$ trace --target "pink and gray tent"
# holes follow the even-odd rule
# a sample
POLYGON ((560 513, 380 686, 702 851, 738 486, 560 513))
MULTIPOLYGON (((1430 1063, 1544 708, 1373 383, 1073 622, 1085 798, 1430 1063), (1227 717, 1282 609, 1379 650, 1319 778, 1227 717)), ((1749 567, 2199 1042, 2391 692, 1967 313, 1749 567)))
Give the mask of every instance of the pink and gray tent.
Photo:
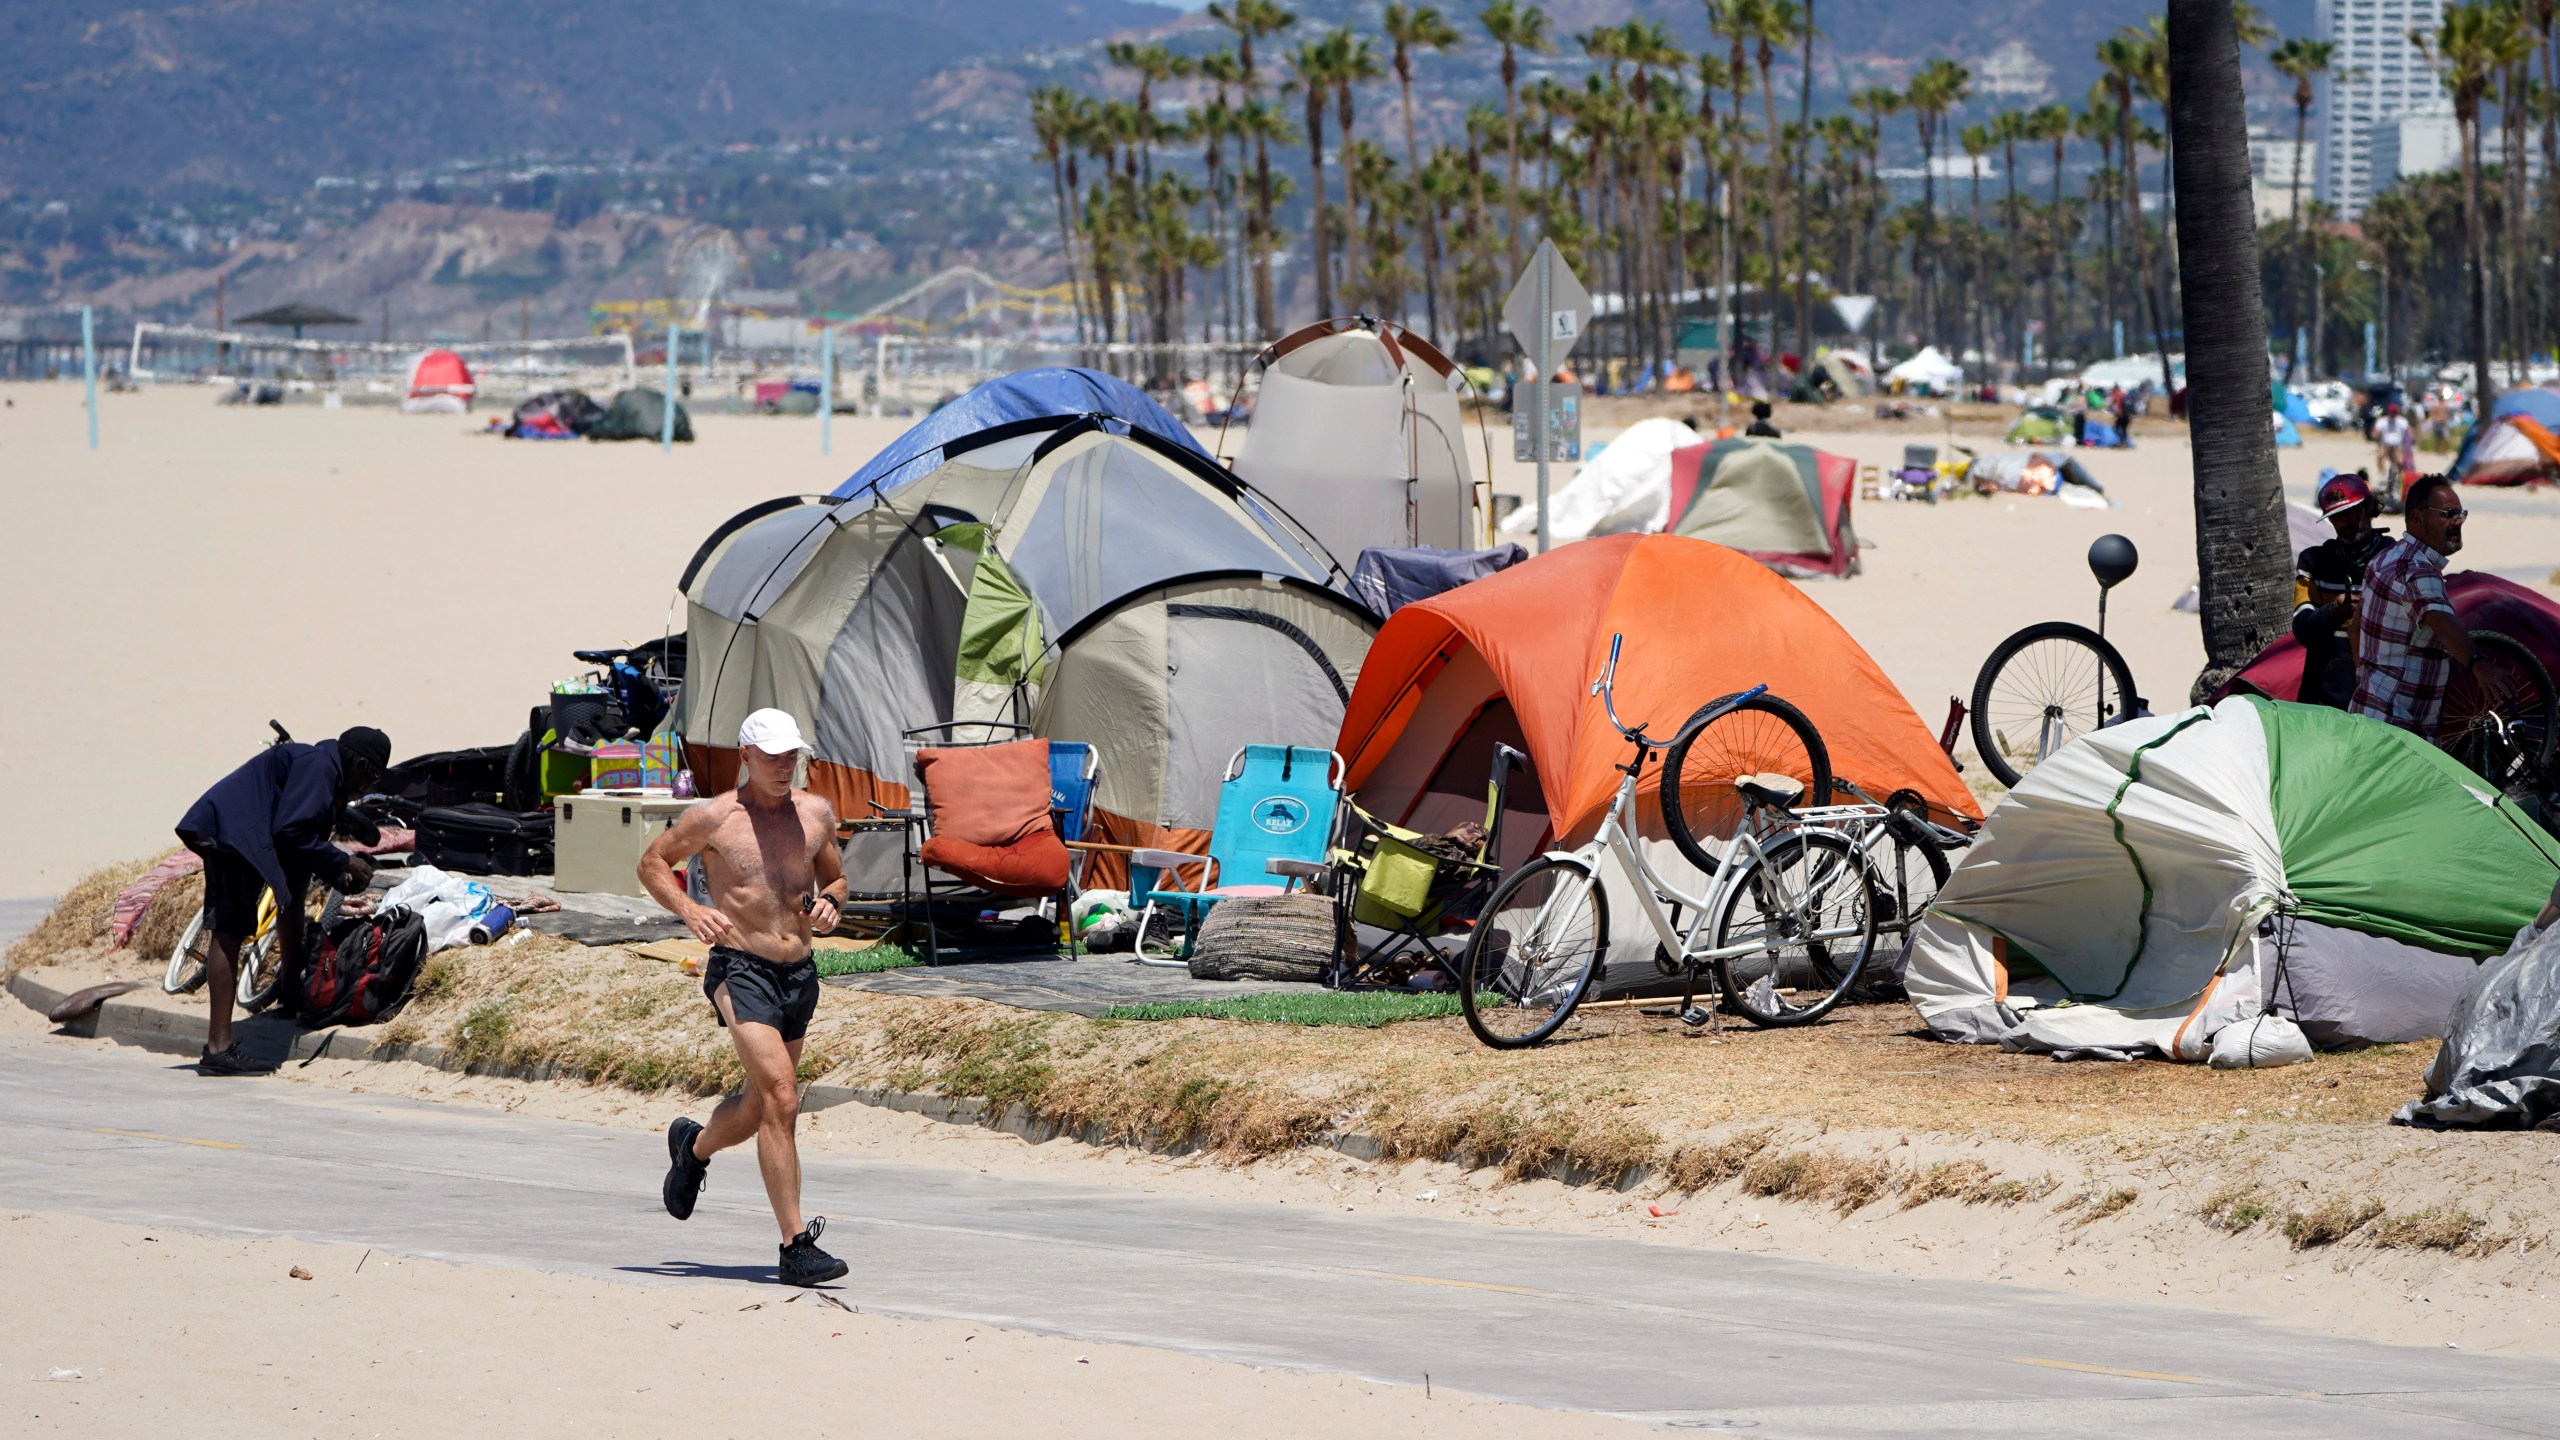
POLYGON ((1855 482, 1855 462, 1806 445, 1754 439, 1724 440, 1673 451, 1668 532, 1703 539, 1737 549, 1784 575, 1845 577, 1858 572, 1858 545, 1849 513, 1855 482))

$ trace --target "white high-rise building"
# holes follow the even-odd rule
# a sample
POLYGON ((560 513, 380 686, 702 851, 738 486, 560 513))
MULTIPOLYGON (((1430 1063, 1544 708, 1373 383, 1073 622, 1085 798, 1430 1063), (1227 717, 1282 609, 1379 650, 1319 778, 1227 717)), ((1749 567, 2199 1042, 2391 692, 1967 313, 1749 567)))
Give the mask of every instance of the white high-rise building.
POLYGON ((2320 0, 2318 34, 2336 46, 2328 74, 2321 83, 2318 197, 2345 218, 2356 218, 2377 189, 2387 187, 2396 176, 2375 174, 2372 164, 2373 130, 2403 114, 2438 111, 2450 103, 2446 91, 2409 36, 2413 30, 2433 31, 2440 23, 2444 0, 2320 0))

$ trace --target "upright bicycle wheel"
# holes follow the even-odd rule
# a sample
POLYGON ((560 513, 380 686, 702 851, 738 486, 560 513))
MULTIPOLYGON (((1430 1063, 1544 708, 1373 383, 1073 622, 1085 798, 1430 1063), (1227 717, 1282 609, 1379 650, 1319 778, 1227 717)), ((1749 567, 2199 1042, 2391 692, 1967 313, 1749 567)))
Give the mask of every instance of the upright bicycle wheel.
POLYGON ((205 913, 201 905, 174 945, 162 983, 164 992, 171 994, 189 993, 203 985, 207 975, 205 957, 210 938, 205 926, 205 913))
POLYGON ((1665 757, 1660 786, 1666 830, 1680 852, 1709 875, 1716 874, 1723 854, 1747 819, 1734 781, 1750 774, 1783 774, 1807 786, 1800 805, 1823 806, 1832 803, 1833 780, 1826 747, 1814 725, 1792 703, 1765 693, 1733 707, 1702 726, 1698 721, 1732 699, 1726 696, 1694 712, 1665 757))
POLYGON ((2520 641, 2499 631, 2474 630, 2469 635, 2485 669, 2505 677, 2511 694, 2503 705, 2491 706, 2486 692, 2472 673, 2457 668, 2449 680, 2435 736, 2436 744, 2502 791, 2539 793, 2548 774, 2560 732, 2554 721, 2560 702, 2547 667, 2520 641))
POLYGON ((1559 1028, 1585 996, 1600 968, 1607 944, 1606 901, 1596 875, 1580 863, 1541 856, 1507 878, 1488 901, 1466 951, 1459 978, 1462 1010, 1471 1031, 1488 1046, 1509 1049, 1535 1045, 1559 1028))
POLYGON ((1745 863, 1746 868, 1724 892, 1711 932, 1711 949, 1720 952, 1743 949, 1717 962, 1718 979, 1727 1003, 1758 1026, 1781 1027, 1809 1024, 1830 1012, 1857 985, 1875 946, 1877 902, 1872 872, 1856 846, 1842 836, 1824 831, 1787 836, 1745 863))
POLYGON ((2119 652, 2099 634, 2073 622, 2045 622, 2017 631, 1996 647, 1979 672, 1973 689, 1971 726, 1977 750, 1990 771, 2006 785, 2015 786, 2029 770, 2076 737, 2126 717, 2136 704, 2133 676, 2119 652))

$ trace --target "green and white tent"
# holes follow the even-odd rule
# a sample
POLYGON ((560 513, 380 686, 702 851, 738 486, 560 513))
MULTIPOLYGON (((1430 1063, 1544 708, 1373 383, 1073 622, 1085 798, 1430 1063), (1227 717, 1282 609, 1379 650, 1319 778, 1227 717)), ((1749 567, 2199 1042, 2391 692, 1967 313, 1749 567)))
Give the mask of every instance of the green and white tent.
POLYGON ((2097 1050, 2201 1060, 2222 1025, 2272 1010, 2294 1020, 2322 1048, 2435 1036, 2478 959, 2504 951, 2560 880, 2560 842, 2452 758, 2407 732, 2331 709, 2237 697, 2212 708, 2130 721, 2083 737, 2038 767, 1998 806, 1913 933, 1903 961, 1907 991, 1931 1032, 1944 1039, 2045 1051, 2097 1050))

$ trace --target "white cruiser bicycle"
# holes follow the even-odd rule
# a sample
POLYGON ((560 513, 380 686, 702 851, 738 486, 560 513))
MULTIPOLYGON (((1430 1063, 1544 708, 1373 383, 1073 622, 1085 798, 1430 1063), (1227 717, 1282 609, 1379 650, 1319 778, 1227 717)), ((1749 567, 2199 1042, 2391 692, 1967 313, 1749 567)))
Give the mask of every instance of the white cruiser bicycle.
POLYGON ((1606 667, 1592 685, 1612 725, 1636 748, 1596 837, 1577 850, 1548 852, 1508 877, 1487 902, 1465 957, 1459 992, 1466 1023, 1485 1044, 1506 1049, 1537 1045, 1565 1023, 1602 973, 1611 935, 1602 860, 1611 860, 1634 892, 1641 916, 1657 937, 1666 970, 1712 970, 1727 1002, 1757 1025, 1792 1026, 1819 1020, 1853 989, 1874 948, 1877 923, 1876 873, 1862 843, 1891 813, 1869 803, 1789 809, 1805 788, 1790 776, 1755 773, 1726 777, 1743 806, 1743 818, 1705 896, 1688 894, 1662 878, 1629 825, 1646 760, 1768 695, 1765 684, 1702 709, 1672 741, 1654 740, 1617 719, 1612 691, 1623 635, 1613 637, 1606 667))

